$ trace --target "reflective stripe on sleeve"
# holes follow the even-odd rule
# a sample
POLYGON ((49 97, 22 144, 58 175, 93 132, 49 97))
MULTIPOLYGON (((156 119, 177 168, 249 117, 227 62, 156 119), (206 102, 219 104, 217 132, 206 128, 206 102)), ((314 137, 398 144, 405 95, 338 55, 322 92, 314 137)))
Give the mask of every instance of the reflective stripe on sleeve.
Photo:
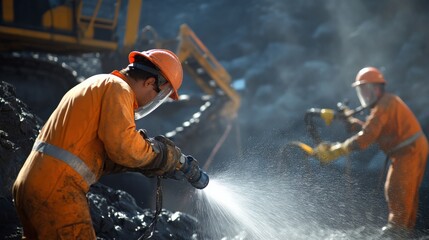
POLYGON ((63 149, 42 141, 36 140, 32 150, 35 151, 40 152, 60 160, 67 164, 83 177, 89 186, 96 182, 96 176, 89 168, 85 163, 85 162, 75 155, 66 150, 63 149))

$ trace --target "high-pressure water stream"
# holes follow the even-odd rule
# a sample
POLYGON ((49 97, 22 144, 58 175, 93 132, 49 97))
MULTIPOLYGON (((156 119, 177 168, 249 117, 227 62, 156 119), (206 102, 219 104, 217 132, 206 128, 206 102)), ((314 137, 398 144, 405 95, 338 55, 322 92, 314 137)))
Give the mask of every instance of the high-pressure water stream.
POLYGON ((277 168, 266 168, 262 171, 253 165, 253 166, 242 165, 236 169, 231 168, 221 173, 210 175, 210 183, 206 188, 198 192, 196 217, 203 222, 205 232, 208 232, 212 239, 259 239, 376 239, 379 235, 378 227, 374 223, 378 224, 386 216, 374 217, 374 211, 379 211, 378 202, 381 197, 370 191, 361 191, 360 186, 353 180, 346 184, 342 176, 333 177, 323 173, 324 169, 319 169, 322 174, 307 175, 299 173, 299 169, 292 173, 277 168), (375 209, 370 205, 376 205, 375 209))

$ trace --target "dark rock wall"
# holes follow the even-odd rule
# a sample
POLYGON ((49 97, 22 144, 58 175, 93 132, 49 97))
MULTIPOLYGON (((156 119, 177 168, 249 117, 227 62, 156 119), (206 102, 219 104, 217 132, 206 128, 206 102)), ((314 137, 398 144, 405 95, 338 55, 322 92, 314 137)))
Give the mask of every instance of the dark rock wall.
POLYGON ((34 141, 40 128, 41 122, 39 119, 28 110, 27 105, 16 98, 15 90, 13 86, 2 81, 0 85, 0 161, 1 190, 0 192, 1 196, 7 197, 11 197, 11 187, 20 168, 24 162, 27 156, 30 152, 34 141))
POLYGON ((27 156, 30 152, 34 141, 40 128, 41 121, 29 111, 27 105, 16 98, 15 89, 13 86, 1 80, 0 85, 0 210, 0 236, 17 236, 17 228, 19 224, 12 201, 11 188, 16 177, 27 156))

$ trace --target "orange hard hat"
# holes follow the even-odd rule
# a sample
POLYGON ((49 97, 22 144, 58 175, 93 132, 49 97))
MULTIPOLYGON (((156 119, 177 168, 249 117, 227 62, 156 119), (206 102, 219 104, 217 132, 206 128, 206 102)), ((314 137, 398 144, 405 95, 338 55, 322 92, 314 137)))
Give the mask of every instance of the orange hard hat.
POLYGON ((183 71, 181 63, 177 56, 173 52, 169 50, 163 49, 153 49, 149 50, 140 52, 136 51, 132 51, 129 55, 129 63, 131 64, 135 62, 135 57, 138 55, 143 57, 147 59, 153 63, 160 71, 162 75, 171 85, 173 89, 173 93, 171 94, 171 98, 178 101, 178 91, 182 83, 183 77, 183 71))
POLYGON ((353 88, 362 84, 371 83, 381 84, 385 84, 386 82, 382 74, 377 68, 373 67, 365 67, 360 70, 357 75, 355 81, 352 85, 353 88))

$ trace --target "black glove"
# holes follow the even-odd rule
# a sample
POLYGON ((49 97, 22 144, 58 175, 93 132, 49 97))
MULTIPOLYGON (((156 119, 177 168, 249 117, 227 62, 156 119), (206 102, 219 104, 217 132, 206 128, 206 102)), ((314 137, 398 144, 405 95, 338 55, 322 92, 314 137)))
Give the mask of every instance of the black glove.
POLYGON ((182 154, 180 148, 175 146, 174 142, 164 136, 161 135, 154 138, 149 138, 147 139, 151 144, 153 148, 157 155, 153 160, 151 166, 148 168, 140 169, 140 172, 149 177, 156 176, 162 176, 170 178, 174 177, 176 170, 181 166, 180 161, 182 154))

